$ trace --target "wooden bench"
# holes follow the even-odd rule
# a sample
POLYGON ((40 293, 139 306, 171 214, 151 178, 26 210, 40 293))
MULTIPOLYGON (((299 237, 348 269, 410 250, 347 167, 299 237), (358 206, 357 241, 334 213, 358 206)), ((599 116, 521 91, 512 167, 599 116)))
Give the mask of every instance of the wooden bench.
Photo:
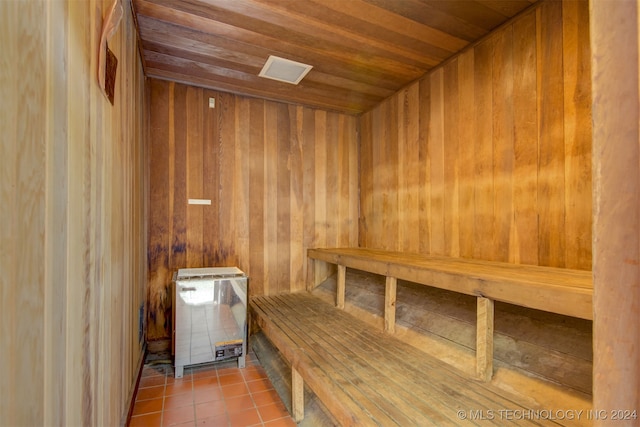
POLYGON ((386 332, 393 334, 395 327, 396 288, 398 279, 457 292, 477 297, 476 372, 478 377, 486 381, 491 379, 493 371, 493 332, 494 300, 569 316, 592 320, 593 281, 590 271, 524 265, 398 252, 357 248, 308 249, 309 269, 307 289, 311 290, 324 280, 331 270, 321 263, 336 264, 338 273, 336 302, 337 308, 344 308, 346 267, 386 276, 384 320, 386 332))
POLYGON ((253 319, 292 367, 292 415, 297 423, 304 418, 304 383, 311 389, 341 426, 406 426, 513 425, 516 419, 519 426, 540 425, 557 425, 563 422, 551 419, 543 411, 530 407, 505 391, 489 383, 470 378, 449 365, 384 332, 379 330, 307 292, 290 294, 252 297, 250 303, 250 312, 253 319))

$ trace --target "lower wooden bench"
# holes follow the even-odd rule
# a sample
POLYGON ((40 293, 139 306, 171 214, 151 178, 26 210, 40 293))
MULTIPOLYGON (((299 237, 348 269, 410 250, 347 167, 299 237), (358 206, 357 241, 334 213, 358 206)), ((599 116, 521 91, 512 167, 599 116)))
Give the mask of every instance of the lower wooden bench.
POLYGON ((393 333, 395 325, 396 287, 398 279, 475 296, 477 300, 476 371, 479 378, 488 381, 492 378, 493 365, 494 300, 583 319, 593 319, 592 307, 593 285, 591 271, 523 265, 411 253, 359 248, 321 248, 308 250, 309 266, 308 291, 312 289, 325 279, 331 270, 320 264, 337 264, 337 285, 336 306, 344 309, 346 267, 386 276, 384 319, 386 332, 393 333))
POLYGON ((381 331, 375 330, 368 324, 308 293, 301 293, 253 297, 250 302, 250 311, 252 318, 292 367, 292 414, 297 423, 304 418, 303 390, 305 382, 342 426, 406 426, 513 425, 516 419, 518 426, 561 425, 556 421, 491 384, 467 377, 449 365, 381 331))

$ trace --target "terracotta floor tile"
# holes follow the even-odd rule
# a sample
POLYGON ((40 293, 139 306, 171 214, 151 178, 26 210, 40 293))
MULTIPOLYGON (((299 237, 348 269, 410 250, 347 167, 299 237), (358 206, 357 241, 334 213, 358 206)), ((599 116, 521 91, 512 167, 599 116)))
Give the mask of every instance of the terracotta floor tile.
POLYGON ((227 398, 240 396, 242 395, 249 394, 249 390, 244 382, 242 383, 233 384, 222 387, 222 393, 225 399, 227 398))
POLYGON ((250 408, 254 408, 254 402, 250 394, 240 396, 227 398, 223 401, 226 405, 227 412, 230 414, 240 412, 250 408))
POLYGON ((184 382, 169 384, 166 385, 165 394, 166 395, 184 394, 192 391, 193 387, 193 383, 186 381, 188 382, 184 382))
POLYGON ((212 401, 198 404, 195 406, 196 414, 196 420, 205 419, 225 414, 225 402, 221 400, 216 401, 212 401))
POLYGON ((131 420, 128 427, 161 427, 162 413, 158 412, 156 413, 148 414, 137 416, 132 416, 131 420))
POLYGON ((163 397, 153 399, 140 401, 135 403, 132 415, 141 415, 150 413, 159 412, 163 410, 163 397))
POLYGON ((159 386, 144 388, 139 388, 136 395, 136 401, 148 400, 150 399, 159 398, 163 397, 165 388, 164 384, 159 386))
POLYGON ((246 427, 256 425, 261 423, 260 417, 256 409, 249 409, 244 411, 233 414, 229 414, 230 426, 233 427, 246 427))
POLYGON ((194 404, 194 395, 190 392, 182 394, 178 394, 165 396, 164 401, 164 410, 180 408, 181 407, 192 405, 194 404))
POLYGON ((242 383, 244 382, 244 378, 242 374, 236 370, 236 372, 226 374, 218 377, 218 381, 221 386, 224 386, 232 384, 242 383))
POLYGON ((263 391, 251 394, 252 397, 257 407, 281 402, 281 399, 276 390, 272 389, 271 390, 263 391))
POLYGON ((280 398, 266 376, 264 369, 256 358, 247 356, 245 369, 238 369, 236 361, 231 361, 185 369, 184 376, 178 379, 174 378, 174 370, 169 364, 144 366, 129 427, 162 427, 213 426, 217 427, 246 426, 296 427, 280 398))
POLYGON ((217 371, 214 367, 209 369, 203 369, 195 371, 192 372, 192 376, 194 380, 211 377, 217 377, 217 371))
POLYGON ((273 386, 267 377, 263 379, 261 379, 253 381, 249 381, 247 382, 247 386, 252 394, 253 393, 264 391, 271 389, 273 389, 273 386))
POLYGON ((260 380, 267 378, 266 372, 260 367, 248 367, 240 371, 246 381, 260 380))
POLYGON ((174 426, 195 420, 195 416, 193 407, 189 406, 189 407, 180 408, 163 411, 163 418, 162 425, 163 427, 174 426))
POLYGON ((183 377, 179 378, 176 378, 175 375, 172 370, 171 372, 167 374, 167 384, 178 382, 192 381, 193 377, 190 373, 184 373, 183 377))
POLYGON ((227 366, 222 366, 218 367, 217 372, 218 377, 236 373, 237 373, 238 369, 237 366, 229 365, 225 365, 227 366))
POLYGON ((211 376, 199 378, 194 377, 194 381, 193 382, 195 388, 202 388, 210 386, 215 386, 219 385, 219 381, 218 376, 214 375, 212 376, 211 376))
POLYGON ((227 414, 222 414, 220 415, 200 420, 199 418, 196 424, 198 427, 219 427, 228 426, 229 422, 229 418, 228 418, 227 414))
POLYGON ((283 418, 289 416, 289 414, 284 404, 280 403, 273 404, 259 407, 258 411, 263 422, 271 421, 276 419, 283 418))
POLYGON ((152 376, 143 378, 140 379, 139 388, 141 388, 152 387, 161 385, 165 385, 166 380, 166 376, 152 376))
POLYGON ((208 387, 195 389, 194 394, 194 403, 201 403, 220 400, 224 398, 222 390, 219 386, 212 386, 208 387))

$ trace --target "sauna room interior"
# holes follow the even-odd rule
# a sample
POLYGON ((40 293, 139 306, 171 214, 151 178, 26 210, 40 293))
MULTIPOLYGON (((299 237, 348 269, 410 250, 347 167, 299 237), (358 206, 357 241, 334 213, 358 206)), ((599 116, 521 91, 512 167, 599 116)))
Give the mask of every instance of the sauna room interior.
POLYGON ((526 425, 498 411, 504 400, 536 412, 542 425, 640 426, 640 2, 601 0, 298 0, 12 0, 0 2, 1 179, 0 426, 112 426, 128 424, 146 357, 172 351, 174 272, 183 268, 237 267, 248 276, 248 346, 270 373, 293 419, 309 426, 317 409, 339 425, 385 425, 396 414, 420 425, 526 425), (258 76, 269 54, 313 66, 297 85, 258 76), (369 390, 368 359, 386 362, 378 367, 381 386, 369 390), (356 325, 372 344, 367 352, 356 336, 356 325), (325 332, 335 352, 319 344, 325 332), (422 404, 440 421, 428 422, 422 404), (365 403, 372 394, 386 403, 365 403))

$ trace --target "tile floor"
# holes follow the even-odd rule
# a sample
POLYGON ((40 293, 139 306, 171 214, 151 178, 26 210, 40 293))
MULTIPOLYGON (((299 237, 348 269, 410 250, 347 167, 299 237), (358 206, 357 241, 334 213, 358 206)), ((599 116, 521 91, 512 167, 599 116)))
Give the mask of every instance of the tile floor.
POLYGON ((252 352, 247 356, 246 367, 240 370, 235 360, 231 361, 185 368, 183 378, 175 379, 173 368, 168 364, 146 364, 143 369, 129 427, 204 426, 238 426, 292 427, 296 426, 258 361, 252 352))

